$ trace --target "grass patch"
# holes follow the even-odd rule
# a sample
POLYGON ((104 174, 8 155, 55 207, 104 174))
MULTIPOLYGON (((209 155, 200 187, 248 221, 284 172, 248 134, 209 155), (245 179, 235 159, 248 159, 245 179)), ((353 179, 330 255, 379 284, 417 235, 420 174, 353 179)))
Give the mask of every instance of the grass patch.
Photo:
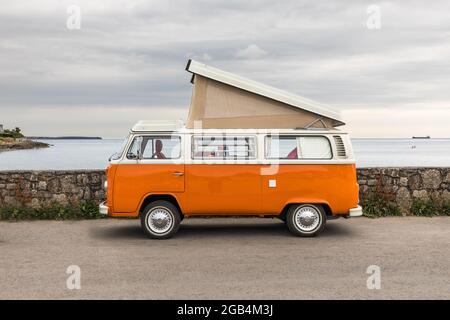
POLYGON ((374 218, 390 216, 403 216, 399 207, 395 202, 387 200, 380 195, 374 194, 368 198, 363 201, 363 215, 370 218, 374 218))
POLYGON ((415 216, 423 216, 427 217, 438 216, 450 216, 450 202, 445 202, 441 204, 437 204, 437 203, 431 200, 425 200, 415 199, 412 204, 411 209, 411 214, 415 216))
POLYGON ((69 220, 92 219, 97 219, 106 217, 99 213, 98 204, 94 202, 87 202, 83 203, 74 203, 64 204, 54 203, 46 207, 40 208, 35 208, 20 206, 0 207, 0 220, 14 221, 23 220, 69 220))
POLYGON ((442 215, 445 216, 450 216, 450 202, 447 202, 442 205, 442 215))

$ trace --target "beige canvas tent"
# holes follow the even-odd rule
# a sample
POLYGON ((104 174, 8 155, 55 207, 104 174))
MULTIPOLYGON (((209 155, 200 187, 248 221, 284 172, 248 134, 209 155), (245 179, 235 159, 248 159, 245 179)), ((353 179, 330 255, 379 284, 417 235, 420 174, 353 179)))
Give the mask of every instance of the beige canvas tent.
POLYGON ((196 122, 201 123, 201 128, 332 128, 344 125, 338 112, 334 111, 323 105, 305 98, 250 80, 238 76, 203 64, 190 59, 185 70, 192 73, 193 92, 189 114, 186 124, 186 128, 193 128, 198 126, 196 122))

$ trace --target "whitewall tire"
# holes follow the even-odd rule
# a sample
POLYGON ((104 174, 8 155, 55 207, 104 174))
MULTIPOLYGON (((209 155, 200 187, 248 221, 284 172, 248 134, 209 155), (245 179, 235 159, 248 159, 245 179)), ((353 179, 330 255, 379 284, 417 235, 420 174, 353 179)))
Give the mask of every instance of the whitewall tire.
POLYGON ((162 200, 158 200, 147 205, 141 214, 141 226, 148 237, 155 239, 166 239, 170 238, 178 231, 181 219, 180 213, 177 207, 170 202, 162 200))
POLYGON ((286 223, 290 231, 297 236, 308 237, 314 236, 320 233, 324 229, 326 221, 326 215, 324 210, 321 205, 311 204, 301 204, 297 205, 291 205, 287 213, 286 218, 286 223))

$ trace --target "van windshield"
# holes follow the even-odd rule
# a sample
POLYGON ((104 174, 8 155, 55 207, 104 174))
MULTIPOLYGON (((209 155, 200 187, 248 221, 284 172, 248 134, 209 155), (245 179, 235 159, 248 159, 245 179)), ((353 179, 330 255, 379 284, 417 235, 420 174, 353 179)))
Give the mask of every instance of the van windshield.
POLYGON ((120 159, 122 155, 127 144, 129 138, 127 137, 122 141, 121 146, 118 152, 116 152, 112 155, 111 156, 109 160, 116 160, 120 159))

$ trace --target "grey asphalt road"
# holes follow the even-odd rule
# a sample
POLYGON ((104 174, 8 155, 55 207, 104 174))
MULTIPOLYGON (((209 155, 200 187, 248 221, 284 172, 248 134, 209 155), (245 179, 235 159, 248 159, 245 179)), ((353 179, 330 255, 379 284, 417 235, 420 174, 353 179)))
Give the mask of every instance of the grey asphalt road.
POLYGON ((450 299, 450 218, 442 217, 424 218, 408 217, 375 219, 357 218, 329 221, 324 232, 317 238, 300 238, 291 236, 284 224, 275 219, 235 218, 185 219, 176 237, 169 240, 151 240, 144 237, 137 220, 0 222, 0 299, 31 299, 78 299, 82 298, 145 299, 177 298, 184 299, 336 299, 388 299, 397 298, 450 299), (66 286, 68 265, 78 265, 81 269, 81 290, 69 290, 66 286), (381 289, 368 290, 366 269, 371 265, 378 265, 381 271, 381 289))

